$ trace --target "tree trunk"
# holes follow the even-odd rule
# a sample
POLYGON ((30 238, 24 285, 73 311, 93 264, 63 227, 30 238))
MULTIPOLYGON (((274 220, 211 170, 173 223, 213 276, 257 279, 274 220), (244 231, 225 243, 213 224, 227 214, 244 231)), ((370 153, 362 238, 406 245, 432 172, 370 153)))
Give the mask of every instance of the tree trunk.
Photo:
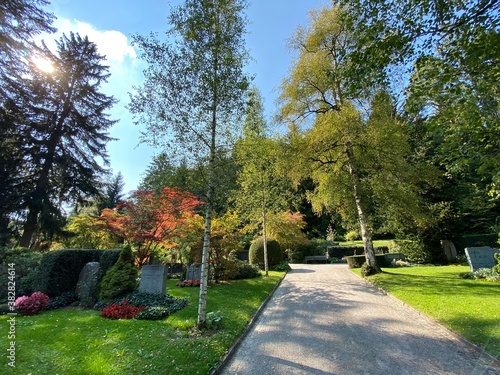
POLYGON ((263 252, 264 260, 265 276, 267 277, 269 274, 268 258, 267 245, 267 235, 266 216, 266 212, 265 208, 263 208, 262 215, 263 235, 263 252))
POLYGON ((381 271, 376 261, 375 253, 372 240, 372 232, 368 224, 368 223, 364 206, 364 201, 360 189, 360 179, 356 168, 353 162, 350 149, 347 149, 348 165, 353 188, 353 193, 358 214, 358 218, 361 230, 361 234, 364 246, 366 263, 378 271, 381 271))

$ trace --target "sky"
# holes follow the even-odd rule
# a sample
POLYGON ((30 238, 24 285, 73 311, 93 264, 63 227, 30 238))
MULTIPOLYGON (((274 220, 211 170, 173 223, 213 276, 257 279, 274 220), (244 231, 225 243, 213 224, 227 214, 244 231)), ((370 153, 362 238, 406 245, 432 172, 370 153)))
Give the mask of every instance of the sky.
MULTIPOLYGON (((49 45, 63 33, 78 32, 82 36, 87 35, 98 47, 99 53, 106 56, 111 75, 106 85, 101 88, 106 95, 112 95, 120 101, 109 111, 112 119, 119 120, 110 131, 110 136, 118 140, 109 143, 107 147, 113 174, 122 173, 125 183, 124 193, 136 190, 144 173, 155 155, 162 151, 148 145, 139 143, 141 127, 133 124, 133 120, 126 107, 129 102, 129 93, 144 80, 142 73, 146 66, 144 62, 138 59, 139 51, 131 45, 131 37, 135 34, 147 35, 151 32, 162 33, 168 29, 167 17, 172 6, 180 5, 181 0, 51 0, 51 5, 45 8, 57 17, 54 25, 58 30, 58 34, 46 35, 40 37, 49 45)), ((282 80, 286 76, 291 65, 292 54, 287 50, 287 41, 299 25, 307 26, 309 10, 331 4, 331 0, 249 0, 249 6, 247 10, 248 25, 247 46, 252 59, 246 69, 249 74, 255 76, 254 82, 264 98, 265 113, 269 120, 275 112, 275 101, 278 96, 278 88, 282 80)))

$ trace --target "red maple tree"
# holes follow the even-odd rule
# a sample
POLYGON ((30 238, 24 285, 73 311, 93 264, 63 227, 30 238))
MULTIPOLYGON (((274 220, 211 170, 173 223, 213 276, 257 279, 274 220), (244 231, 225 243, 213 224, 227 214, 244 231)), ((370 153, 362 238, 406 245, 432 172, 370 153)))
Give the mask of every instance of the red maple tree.
POLYGON ((139 266, 146 264, 160 249, 176 245, 170 240, 186 219, 193 216, 195 208, 202 203, 191 193, 174 188, 165 187, 160 194, 153 191, 135 191, 130 198, 115 209, 104 209, 101 214, 101 219, 108 229, 133 245, 136 251, 136 261, 139 266))

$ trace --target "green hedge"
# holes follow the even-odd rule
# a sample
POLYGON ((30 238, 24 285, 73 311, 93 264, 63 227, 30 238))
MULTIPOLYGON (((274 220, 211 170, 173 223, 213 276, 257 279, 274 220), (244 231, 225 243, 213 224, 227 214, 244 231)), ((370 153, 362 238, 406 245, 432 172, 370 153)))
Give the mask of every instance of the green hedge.
POLYGON ((499 237, 498 233, 493 233, 489 234, 481 234, 465 235, 453 241, 458 253, 463 255, 465 252, 465 248, 470 247, 474 247, 489 246, 495 248, 499 248, 498 237, 499 237))
MULTIPOLYGON (((356 255, 360 255, 364 254, 364 246, 329 246, 327 249, 329 258, 335 258, 342 259, 343 257, 356 255)), ((374 248, 376 253, 388 253, 390 249, 386 246, 379 246, 374 248)))
POLYGON ((101 272, 101 276, 115 263, 119 256, 121 250, 87 250, 69 249, 63 250, 51 251, 43 255, 40 265, 34 276, 36 283, 36 289, 46 294, 50 297, 54 297, 62 294, 66 292, 75 291, 80 273, 85 264, 89 262, 98 262, 103 261, 101 272))
MULTIPOLYGON (((353 256, 347 256, 346 258, 348 263, 348 267, 351 268, 360 268, 366 261, 365 255, 355 255, 353 256)), ((379 267, 386 267, 390 266, 390 263, 386 261, 386 258, 384 254, 376 254, 376 261, 379 267)))

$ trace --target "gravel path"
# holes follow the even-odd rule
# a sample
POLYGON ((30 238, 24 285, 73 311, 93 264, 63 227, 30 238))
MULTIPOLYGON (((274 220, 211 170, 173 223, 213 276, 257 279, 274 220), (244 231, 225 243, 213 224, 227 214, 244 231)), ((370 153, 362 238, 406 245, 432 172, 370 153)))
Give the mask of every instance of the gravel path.
POLYGON ((392 297, 383 293, 354 274, 344 265, 292 265, 292 271, 288 273, 253 326, 219 373, 224 374, 354 374, 379 375, 398 374, 447 374, 460 375, 485 374, 489 375, 500 374, 499 362, 480 352, 434 321, 392 297))

